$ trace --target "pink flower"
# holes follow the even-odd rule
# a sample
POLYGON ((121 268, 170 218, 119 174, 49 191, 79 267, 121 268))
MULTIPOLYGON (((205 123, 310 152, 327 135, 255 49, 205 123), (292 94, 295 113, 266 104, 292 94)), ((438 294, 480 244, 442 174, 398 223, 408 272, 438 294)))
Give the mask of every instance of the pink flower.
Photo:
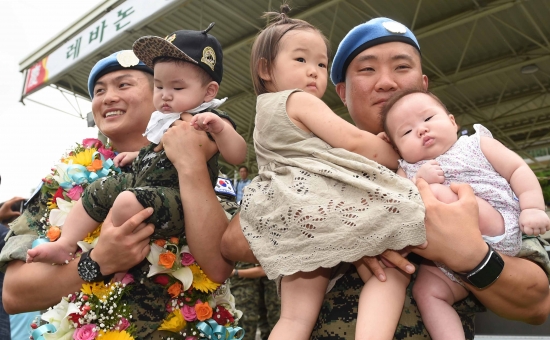
POLYGON ((195 260, 192 254, 184 252, 182 254, 181 263, 182 265, 187 266, 192 264, 196 261, 195 260))
POLYGON ((82 186, 78 185, 77 185, 73 187, 67 192, 67 196, 72 200, 75 201, 81 198, 81 196, 83 192, 83 190, 82 186))
POLYGON ((193 336, 189 336, 185 337, 185 340, 198 340, 198 338, 193 336))
POLYGON ((119 322, 118 327, 117 325, 118 330, 122 331, 127 329, 130 325, 129 321, 126 318, 122 317, 119 322))
POLYGON ((180 310, 183 316, 186 321, 193 321, 197 319, 195 308, 191 306, 185 305, 184 305, 183 309, 180 310))
POLYGON ((104 156, 105 159, 112 159, 116 156, 114 152, 113 151, 109 149, 105 149, 104 147, 100 147, 98 150, 99 153, 104 156))
POLYGON ((101 148, 103 147, 103 143, 98 139, 94 138, 87 138, 83 140, 82 145, 86 148, 93 147, 97 148, 101 148))
POLYGON ((73 334, 73 339, 76 340, 91 340, 95 339, 98 334, 95 330, 96 326, 95 324, 87 324, 79 328, 77 328, 73 334))
POLYGON ((128 273, 127 272, 123 278, 122 277, 121 283, 124 284, 130 284, 134 282, 134 279, 132 274, 128 273))

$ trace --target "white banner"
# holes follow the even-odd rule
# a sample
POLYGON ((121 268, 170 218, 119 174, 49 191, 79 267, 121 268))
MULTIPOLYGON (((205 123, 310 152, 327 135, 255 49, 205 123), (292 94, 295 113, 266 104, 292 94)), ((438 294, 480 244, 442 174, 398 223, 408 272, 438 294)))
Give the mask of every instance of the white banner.
POLYGON ((32 66, 28 69, 24 88, 23 95, 27 95, 38 88, 52 78, 60 74, 83 58, 91 54, 100 48, 100 46, 114 39, 125 31, 130 29, 141 23, 149 17, 177 0, 128 0, 109 12, 43 59, 32 66))

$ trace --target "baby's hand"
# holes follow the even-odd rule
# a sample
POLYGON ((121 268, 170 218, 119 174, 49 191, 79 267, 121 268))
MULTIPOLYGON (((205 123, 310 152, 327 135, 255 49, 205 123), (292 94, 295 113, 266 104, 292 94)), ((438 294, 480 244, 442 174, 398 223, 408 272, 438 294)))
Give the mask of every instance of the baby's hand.
POLYGON ((222 132, 226 124, 224 122, 221 117, 211 112, 203 112, 205 113, 200 113, 193 116, 190 123, 191 126, 198 130, 207 132, 217 134, 222 132))
POLYGON ((416 175, 417 178, 422 178, 429 184, 440 183, 444 183, 445 179, 444 173, 438 162, 434 160, 430 160, 420 167, 416 175))
POLYGON ((123 152, 118 154, 113 160, 115 166, 118 167, 122 167, 132 163, 133 160, 138 157, 139 152, 137 151, 135 152, 123 152))
POLYGON ((550 229, 550 219, 544 210, 537 209, 525 209, 521 211, 519 219, 520 228, 522 232, 528 235, 532 235, 536 236, 544 233, 550 229))

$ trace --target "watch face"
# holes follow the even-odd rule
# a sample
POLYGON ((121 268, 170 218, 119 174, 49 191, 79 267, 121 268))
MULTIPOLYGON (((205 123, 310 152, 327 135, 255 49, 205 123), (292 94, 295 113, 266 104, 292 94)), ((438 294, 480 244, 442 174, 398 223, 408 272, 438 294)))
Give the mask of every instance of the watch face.
POLYGON ((78 273, 80 277, 84 280, 88 282, 93 282, 98 280, 102 276, 99 270, 99 266, 96 262, 89 258, 89 256, 86 252, 87 255, 83 255, 78 265, 78 273))
POLYGON ((500 275, 502 271, 504 266, 504 262, 498 253, 493 251, 491 254, 489 259, 481 269, 467 277, 467 280, 474 286, 481 289, 485 288, 492 284, 500 275))

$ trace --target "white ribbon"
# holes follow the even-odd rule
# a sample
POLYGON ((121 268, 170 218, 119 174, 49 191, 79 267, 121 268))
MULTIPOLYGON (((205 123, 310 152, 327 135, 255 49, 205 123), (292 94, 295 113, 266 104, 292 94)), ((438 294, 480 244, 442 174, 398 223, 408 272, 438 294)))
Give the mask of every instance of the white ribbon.
MULTIPOLYGON (((158 111, 152 112, 151 118, 145 131, 143 135, 147 137, 150 142, 157 144, 159 143, 163 135, 171 125, 172 123, 180 118, 181 113, 163 113, 158 111)), ((224 103, 227 99, 227 97, 222 99, 214 99, 211 101, 203 103, 197 107, 191 110, 187 110, 186 112, 193 113, 198 113, 210 109, 214 109, 218 107, 224 103)))

